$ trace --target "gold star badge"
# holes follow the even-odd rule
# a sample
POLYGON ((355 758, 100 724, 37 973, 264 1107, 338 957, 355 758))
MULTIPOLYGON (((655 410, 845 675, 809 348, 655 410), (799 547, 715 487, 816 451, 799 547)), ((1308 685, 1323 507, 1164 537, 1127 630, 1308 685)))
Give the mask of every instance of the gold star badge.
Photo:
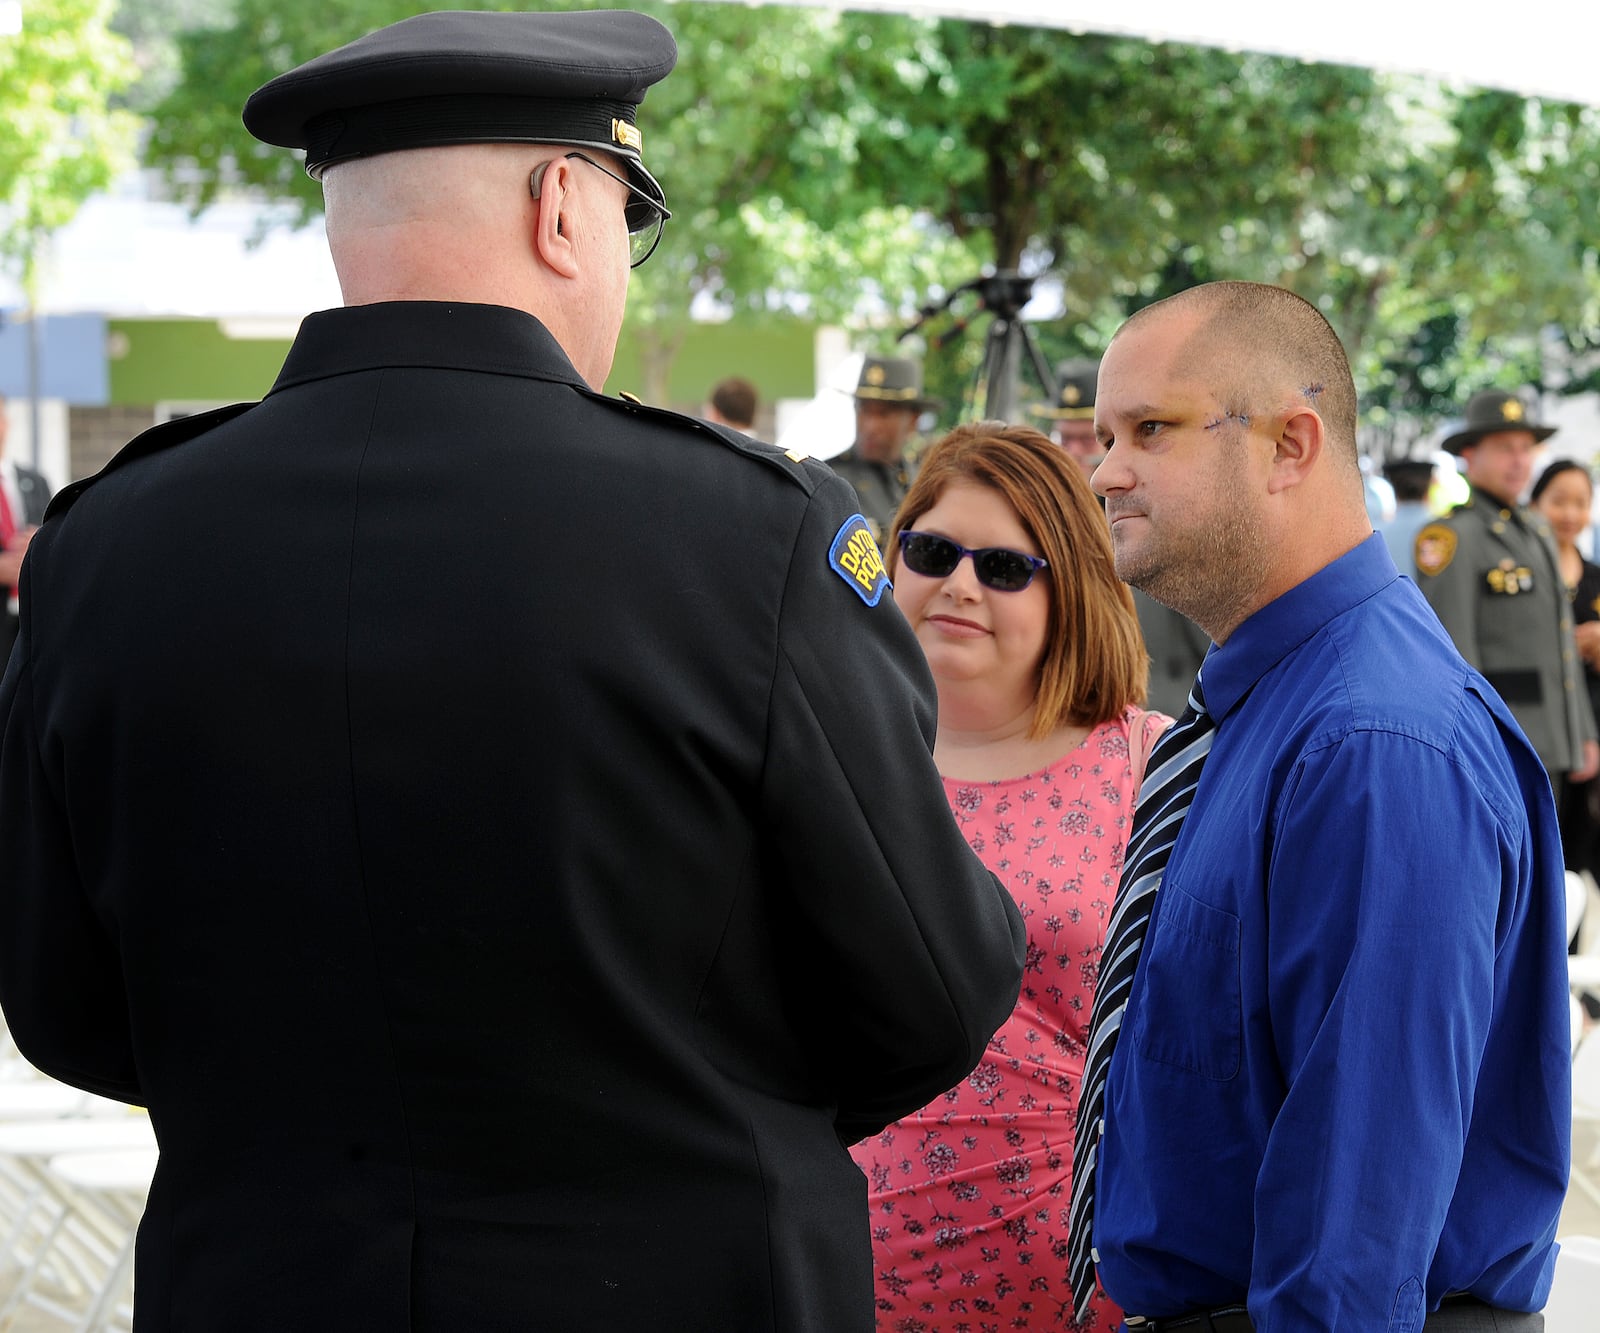
POLYGON ((1518 421, 1524 418, 1525 412, 1523 404, 1515 398, 1506 400, 1502 408, 1503 419, 1509 421, 1518 421))

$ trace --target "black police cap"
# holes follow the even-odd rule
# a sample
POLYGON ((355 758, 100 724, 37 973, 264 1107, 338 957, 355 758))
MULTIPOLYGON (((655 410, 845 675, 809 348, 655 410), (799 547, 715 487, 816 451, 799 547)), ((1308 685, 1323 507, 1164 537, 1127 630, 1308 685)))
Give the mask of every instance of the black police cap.
POLYGON ((270 80, 247 99, 242 119, 250 133, 267 144, 306 149, 306 170, 315 178, 337 162, 404 149, 474 143, 525 142, 589 148, 612 154, 624 162, 635 186, 664 204, 663 189, 642 164, 642 137, 634 118, 647 89, 670 73, 677 60, 676 42, 665 27, 649 16, 629 11, 599 10, 553 13, 446 11, 420 14, 375 31, 270 80))

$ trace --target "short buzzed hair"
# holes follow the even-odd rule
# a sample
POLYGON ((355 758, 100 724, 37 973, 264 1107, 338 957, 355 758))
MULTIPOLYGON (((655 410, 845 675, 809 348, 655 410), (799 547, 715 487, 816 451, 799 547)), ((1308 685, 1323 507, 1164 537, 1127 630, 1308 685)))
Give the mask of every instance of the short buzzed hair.
POLYGON ((1322 419, 1338 457, 1359 469, 1357 442, 1357 394, 1344 347, 1327 319, 1311 303, 1284 288, 1252 282, 1222 281, 1191 288, 1136 312, 1124 325, 1125 329, 1159 313, 1191 310, 1203 321, 1195 339, 1197 356, 1203 356, 1208 373, 1226 377, 1214 386, 1218 396, 1232 408, 1236 398, 1241 414, 1264 410, 1263 396, 1288 391, 1313 408, 1322 419))
POLYGON ((718 382, 712 390, 709 401, 722 418, 733 425, 747 427, 753 424, 757 410, 758 396, 755 386, 748 380, 741 377, 729 377, 718 382))

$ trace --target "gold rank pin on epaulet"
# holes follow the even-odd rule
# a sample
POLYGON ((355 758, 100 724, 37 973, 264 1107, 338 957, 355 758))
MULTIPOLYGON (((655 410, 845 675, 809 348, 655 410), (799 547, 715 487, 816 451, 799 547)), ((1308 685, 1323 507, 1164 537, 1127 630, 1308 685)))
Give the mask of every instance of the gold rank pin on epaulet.
POLYGON ((641 397, 631 392, 625 390, 621 390, 618 395, 622 400, 630 404, 640 406, 644 405, 641 397))
POLYGON ((793 448, 789 448, 784 451, 784 456, 794 463, 800 463, 810 456, 807 452, 801 449, 793 448))

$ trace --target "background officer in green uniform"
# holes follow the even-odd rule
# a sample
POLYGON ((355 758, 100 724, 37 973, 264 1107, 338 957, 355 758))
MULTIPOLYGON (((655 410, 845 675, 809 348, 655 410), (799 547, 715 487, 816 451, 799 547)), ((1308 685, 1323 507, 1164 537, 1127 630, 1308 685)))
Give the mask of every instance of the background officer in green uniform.
MULTIPOLYGON (((1210 641, 1204 632, 1186 617, 1134 588, 1132 597, 1150 661, 1146 706, 1173 716, 1180 716, 1210 641)), ((1075 459, 1087 477, 1093 473, 1105 454, 1094 429, 1098 359, 1076 359, 1061 362, 1056 366, 1057 394, 1055 405, 1034 408, 1035 414, 1051 420, 1051 437, 1075 459)))
POLYGON ((1574 642, 1571 609, 1558 571, 1552 535, 1544 519, 1518 503, 1530 479, 1538 447, 1556 428, 1533 422, 1525 403, 1515 394, 1488 389, 1469 400, 1464 428, 1444 440, 1442 448, 1463 458, 1471 494, 1446 517, 1420 528, 1413 545, 1417 582, 1464 657, 1482 672, 1503 698, 1544 762, 1558 795, 1567 777, 1583 781, 1600 769, 1600 748, 1574 642))
POLYGON ((1099 366, 1098 359, 1074 359, 1061 362, 1056 366, 1057 396, 1054 404, 1034 408, 1035 415, 1048 419, 1051 438, 1074 458, 1087 476, 1093 472, 1105 454, 1094 431, 1095 389, 1099 366))
POLYGON ((851 449, 826 461, 854 487, 873 537, 880 545, 917 472, 916 461, 907 456, 907 449, 921 415, 938 404, 923 395, 921 364, 910 358, 883 358, 865 357, 855 393, 856 433, 851 449))

